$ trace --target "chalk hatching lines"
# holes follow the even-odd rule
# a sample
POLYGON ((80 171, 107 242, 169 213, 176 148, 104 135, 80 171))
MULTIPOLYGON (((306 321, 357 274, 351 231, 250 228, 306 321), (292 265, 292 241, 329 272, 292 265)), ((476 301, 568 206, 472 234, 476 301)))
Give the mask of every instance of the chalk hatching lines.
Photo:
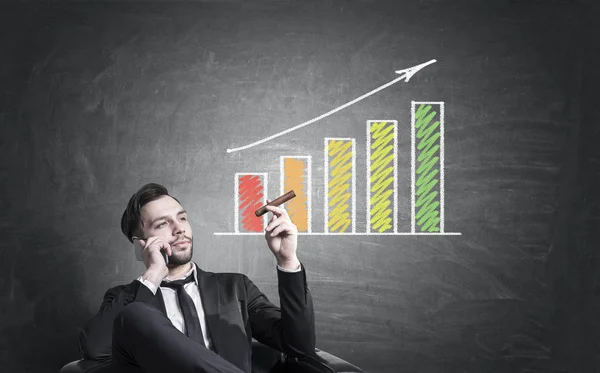
POLYGON ((388 188, 394 181, 393 173, 394 147, 393 143, 394 139, 394 126, 387 122, 380 122, 371 124, 372 143, 371 147, 372 151, 370 158, 371 162, 370 170, 367 171, 371 173, 371 194, 370 202, 371 210, 370 212, 371 228, 380 232, 380 233, 392 228, 392 210, 390 206, 392 203, 390 197, 394 192, 393 188, 388 188))
POLYGON ((417 142, 416 147, 420 152, 417 158, 419 164, 416 170, 417 177, 416 182, 417 189, 415 193, 417 198, 415 205, 417 209, 415 218, 422 231, 433 232, 439 232, 439 228, 440 216, 438 208, 440 204, 436 198, 438 194, 437 190, 432 190, 439 182, 437 177, 439 170, 434 167, 438 164, 439 158, 436 154, 440 146, 437 141, 440 136, 440 131, 436 131, 440 124, 437 120, 431 123, 437 113, 432 110, 430 114, 431 105, 420 105, 415 115, 416 120, 415 125, 417 142))
POLYGON ((329 218, 328 225, 329 231, 344 232, 351 223, 349 201, 352 193, 348 190, 352 187, 350 183, 353 171, 352 166, 352 151, 347 151, 353 147, 351 141, 346 141, 330 140, 328 147, 328 156, 333 158, 329 164, 331 171, 331 179, 328 186, 329 214, 329 218))
POLYGON ((297 227, 298 231, 302 232, 308 230, 308 210, 307 205, 308 201, 307 192, 307 171, 306 173, 307 165, 303 159, 291 158, 284 158, 285 181, 285 190, 295 190, 296 197, 286 203, 286 208, 291 220, 297 227))
POLYGON ((252 232, 260 232, 262 229, 263 222, 262 218, 258 217, 254 214, 254 211, 262 206, 261 200, 263 197, 263 190, 260 177, 251 175, 245 175, 240 178, 239 191, 240 205, 239 207, 241 211, 243 228, 252 232))

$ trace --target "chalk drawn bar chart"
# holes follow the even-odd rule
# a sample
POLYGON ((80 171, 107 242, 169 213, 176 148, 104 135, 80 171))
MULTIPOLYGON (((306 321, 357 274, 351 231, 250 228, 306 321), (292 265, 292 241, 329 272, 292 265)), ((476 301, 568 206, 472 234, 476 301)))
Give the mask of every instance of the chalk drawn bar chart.
POLYGON ((311 156, 280 156, 280 195, 284 194, 288 191, 293 190, 297 197, 285 203, 285 207, 291 220, 296 226, 299 232, 311 233, 311 220, 312 214, 311 207, 312 203, 311 198, 312 194, 311 185, 311 176, 312 172, 311 165, 311 156))
POLYGON ((234 181, 235 219, 235 233, 263 233, 267 223, 267 214, 260 217, 255 216, 255 211, 266 203, 266 199, 268 194, 268 173, 236 173, 234 181))
POLYGON ((356 231, 356 147, 354 138, 325 138, 324 155, 325 187, 325 192, 324 215, 325 219, 324 232, 347 233, 356 231))
MULTIPOLYGON (((399 185, 398 164, 400 155, 398 147, 399 126, 397 120, 366 120, 366 174, 361 173, 366 179, 365 188, 359 192, 366 194, 366 210, 360 214, 366 214, 366 226, 357 233, 356 210, 356 139, 347 137, 325 137, 323 174, 319 173, 316 185, 322 180, 324 188, 323 207, 324 228, 322 232, 313 232, 312 227, 312 155, 280 156, 280 195, 294 189, 297 198, 284 204, 291 220, 297 226, 299 235, 462 235, 458 232, 446 232, 444 220, 445 209, 444 192, 444 101, 411 101, 411 112, 410 185, 399 185), (398 232, 400 214, 398 210, 399 189, 410 188, 411 227, 409 231, 398 232)), ((268 173, 235 173, 235 227, 233 232, 215 232, 214 235, 251 235, 262 234, 267 222, 265 213, 262 219, 252 216, 254 210, 266 203, 268 173)), ((406 83, 418 72, 438 61, 434 59, 396 72, 398 76, 394 79, 314 118, 249 144, 227 149, 227 153, 242 151, 275 139, 317 122, 366 99, 402 81, 406 83)))
POLYGON ((411 225, 411 232, 444 233, 444 102, 425 102, 411 101, 411 134, 412 138, 411 193, 412 200, 411 225))
MULTIPOLYGON (((356 222, 356 180, 357 176, 356 159, 356 139, 347 137, 324 137, 324 165, 322 174, 324 191, 323 204, 324 227, 322 232, 312 231, 312 177, 312 155, 280 155, 279 196, 292 189, 298 196, 284 205, 292 221, 298 228, 298 235, 359 235, 396 236, 462 235, 457 232, 446 232, 444 224, 445 205, 444 182, 444 136, 445 104, 441 101, 411 101, 410 134, 411 138, 410 159, 410 185, 399 185, 398 165, 401 153, 398 147, 399 131, 398 120, 366 120, 366 152, 366 174, 360 173, 366 180, 364 191, 359 191, 366 194, 366 208, 363 212, 366 216, 366 226, 357 231, 356 222), (398 204, 399 188, 410 188, 411 208, 411 227, 409 231, 398 232, 399 217, 398 204)), ((235 173, 235 232, 215 232, 214 235, 246 235, 263 234, 267 221, 267 213, 261 218, 256 218, 253 211, 266 203, 268 173, 235 173)))
POLYGON ((380 233, 397 232, 398 220, 398 177, 397 173, 398 139, 397 120, 386 120, 378 121, 368 120, 367 125, 367 155, 367 194, 366 198, 367 204, 367 233, 375 232, 380 233))

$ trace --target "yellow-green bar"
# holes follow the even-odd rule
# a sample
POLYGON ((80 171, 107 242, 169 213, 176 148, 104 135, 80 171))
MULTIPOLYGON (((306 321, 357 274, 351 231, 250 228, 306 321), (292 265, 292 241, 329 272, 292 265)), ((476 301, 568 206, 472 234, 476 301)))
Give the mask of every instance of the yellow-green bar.
POLYGON ((327 199, 328 207, 328 215, 327 228, 328 232, 343 233, 350 231, 353 216, 352 211, 352 203, 353 161, 353 149, 351 140, 345 140, 330 139, 327 144, 327 155, 329 158, 329 174, 327 199))
POLYGON ((394 228, 394 201, 395 185, 394 181, 395 175, 394 171, 395 149, 395 126, 393 122, 369 122, 369 166, 369 213, 368 222, 370 231, 374 231, 379 233, 392 232, 394 228))

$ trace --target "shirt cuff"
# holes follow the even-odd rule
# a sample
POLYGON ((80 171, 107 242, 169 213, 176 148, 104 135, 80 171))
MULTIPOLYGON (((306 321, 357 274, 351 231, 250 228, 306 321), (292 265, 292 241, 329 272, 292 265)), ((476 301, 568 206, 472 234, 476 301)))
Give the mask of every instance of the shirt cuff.
POLYGON ((296 270, 289 270, 285 269, 277 264, 278 271, 279 270, 280 270, 284 272, 293 273, 300 272, 302 267, 300 263, 296 270))
POLYGON ((155 296, 157 291, 157 290, 156 286, 152 283, 142 278, 144 277, 141 276, 137 278, 137 280, 147 287, 155 296))

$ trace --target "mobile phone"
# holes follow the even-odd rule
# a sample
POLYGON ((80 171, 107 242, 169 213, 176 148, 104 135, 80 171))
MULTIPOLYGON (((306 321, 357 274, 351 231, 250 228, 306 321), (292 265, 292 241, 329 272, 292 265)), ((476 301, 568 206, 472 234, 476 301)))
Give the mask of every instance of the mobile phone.
MULTIPOLYGON (((140 238, 136 237, 132 237, 135 257, 139 261, 143 261, 143 257, 142 254, 143 248, 140 242, 140 238)), ((164 251, 165 250, 161 250, 164 259, 166 264, 169 264, 168 257, 164 251)))

